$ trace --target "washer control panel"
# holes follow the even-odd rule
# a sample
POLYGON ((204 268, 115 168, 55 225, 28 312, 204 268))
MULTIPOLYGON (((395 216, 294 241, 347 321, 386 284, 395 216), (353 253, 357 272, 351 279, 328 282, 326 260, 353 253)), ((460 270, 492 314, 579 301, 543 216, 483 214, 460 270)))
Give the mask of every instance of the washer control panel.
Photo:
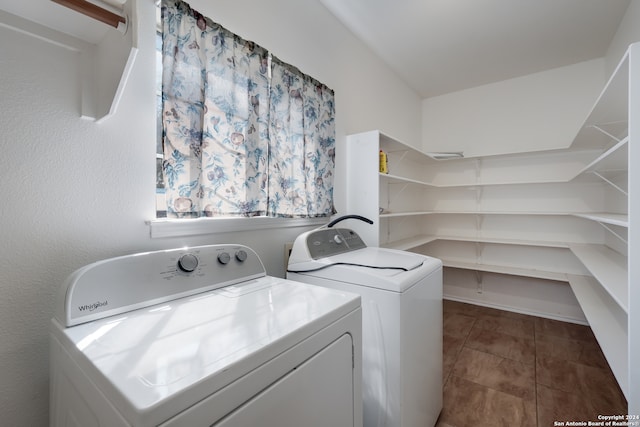
POLYGON ((356 232, 350 229, 334 228, 316 230, 307 236, 307 246, 310 256, 314 259, 323 258, 359 249, 366 247, 365 243, 356 232))
POLYGON ((69 326, 191 295, 267 276, 264 267, 257 254, 250 248, 240 245, 208 245, 202 246, 136 254, 100 261, 81 268, 72 274, 63 285, 60 291, 55 317, 65 326, 69 326))
POLYGON ((185 272, 193 272, 197 268, 199 261, 195 255, 191 253, 188 253, 181 256, 178 260, 177 264, 179 269, 185 272))

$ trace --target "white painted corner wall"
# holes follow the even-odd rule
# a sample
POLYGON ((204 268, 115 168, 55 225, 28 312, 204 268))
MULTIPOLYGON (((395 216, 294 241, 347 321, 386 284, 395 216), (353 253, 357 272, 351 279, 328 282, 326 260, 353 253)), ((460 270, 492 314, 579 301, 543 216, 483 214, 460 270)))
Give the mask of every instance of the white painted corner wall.
MULTIPOLYGON (((422 121, 423 151, 463 151, 466 158, 560 149, 569 147, 609 78, 631 44, 640 41, 640 0, 631 0, 626 13, 604 57, 597 59, 448 94, 423 100, 422 121)), ((585 319, 574 295, 565 283, 527 279, 509 280, 505 287, 504 277, 485 275, 483 285, 475 289, 472 272, 451 269, 445 276, 445 295, 451 298, 538 315, 544 314, 545 310, 559 314, 556 318, 580 322, 580 318, 585 319), (546 296, 535 304, 536 295, 546 296)), ((639 370, 632 367, 631 381, 630 413, 637 413, 639 370)), ((629 354, 637 354, 637 330, 629 330, 629 354)), ((605 243, 617 249, 621 245, 607 234, 605 243)), ((608 208, 617 213, 619 199, 611 202, 607 199, 608 208)), ((629 328, 634 322, 633 311, 629 311, 629 328)), ((622 254, 626 253, 627 247, 618 249, 622 254)), ((633 291, 635 283, 630 283, 633 291)))
MULTIPOLYGON (((301 229, 277 230, 152 239, 145 221, 155 217, 155 12, 153 0, 136 0, 139 52, 116 114, 101 124, 81 120, 81 70, 79 55, 47 41, 10 28, 12 17, 0 12, 0 130, 0 169, 3 175, 0 184, 0 254, 0 410, 3 426, 42 426, 48 424, 48 383, 49 323, 58 286, 73 270, 99 259, 137 252, 190 245, 236 242, 250 246, 260 254, 270 274, 283 275, 283 251, 274 249, 293 239, 301 229)), ((344 143, 346 135, 376 129, 419 148, 423 140, 432 141, 421 126, 423 115, 436 110, 438 99, 422 100, 315 0, 225 1, 191 0, 192 6, 227 28, 272 50, 276 55, 325 83, 336 91, 337 155, 337 208, 344 214, 344 143)), ((630 37, 637 41, 640 0, 633 0, 608 57, 616 64, 630 37)), ((465 115, 446 117, 445 111, 451 111, 454 97, 442 101, 442 116, 460 128, 465 115)), ((434 140, 423 148, 456 149, 452 144, 434 140)), ((475 144, 487 143, 492 151, 502 150, 491 138, 475 140, 475 144)), ((584 65, 587 85, 599 64, 584 65)), ((465 97, 478 104, 480 97, 473 93, 465 97)), ((459 141, 472 147, 461 131, 459 141)), ((516 83, 514 87, 526 95, 527 90, 516 83)), ((67 37, 53 34, 51 40, 67 37)), ((512 146, 507 137, 501 142, 512 146)), ((474 120, 469 109, 466 117, 474 120)))
POLYGON ((604 58, 588 61, 426 99, 422 100, 422 147, 424 151, 463 151, 466 157, 539 151, 566 148, 572 141, 594 104, 603 87, 631 43, 640 41, 640 0, 632 0, 604 58))
MULTIPOLYGON (((48 426, 48 386, 49 322, 53 313, 53 300, 60 284, 72 271, 95 260, 143 251, 215 243, 241 243, 254 248, 262 258, 269 274, 284 276, 284 244, 293 240, 304 228, 283 229, 152 239, 147 221, 155 217, 155 9, 153 0, 136 0, 139 51, 116 113, 100 124, 81 119, 81 86, 80 55, 54 42, 68 37, 53 31, 44 31, 53 42, 10 28, 18 19, 0 9, 0 130, 1 157, 0 214, 0 410, 3 426, 48 426)), ((223 2, 192 0, 192 6, 238 34, 270 49, 278 56, 330 86, 336 92, 337 152, 338 163, 336 196, 339 211, 344 205, 344 142, 346 134, 379 128, 420 146, 421 99, 315 0, 276 0, 265 2, 242 0, 223 2)))
POLYGON ((505 154, 565 148, 571 143, 606 82, 604 59, 598 59, 485 85, 423 100, 423 148, 427 151, 462 151, 466 157, 505 154))

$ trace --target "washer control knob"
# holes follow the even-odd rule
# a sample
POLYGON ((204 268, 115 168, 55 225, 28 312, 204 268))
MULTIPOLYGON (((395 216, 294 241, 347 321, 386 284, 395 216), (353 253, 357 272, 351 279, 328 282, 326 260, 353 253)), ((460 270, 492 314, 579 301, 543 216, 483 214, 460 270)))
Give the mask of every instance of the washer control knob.
POLYGON ((229 263, 231 258, 228 252, 223 252, 219 254, 217 258, 219 263, 225 265, 229 263))
POLYGON ((198 258, 192 254, 188 253, 181 256, 178 260, 178 266, 181 271, 189 273, 194 271, 198 265, 198 258))
POLYGON ((339 234, 335 234, 333 239, 336 244, 341 244, 345 241, 344 240, 339 234))
POLYGON ((247 258, 248 257, 247 252, 243 250, 240 250, 235 253, 236 260, 240 262, 244 262, 247 258))

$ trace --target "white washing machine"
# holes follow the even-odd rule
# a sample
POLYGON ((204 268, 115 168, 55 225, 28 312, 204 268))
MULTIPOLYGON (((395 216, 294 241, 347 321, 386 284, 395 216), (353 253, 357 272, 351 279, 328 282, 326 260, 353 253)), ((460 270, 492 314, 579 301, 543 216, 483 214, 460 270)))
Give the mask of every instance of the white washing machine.
POLYGON ((358 293, 362 298, 363 332, 363 398, 365 427, 422 427, 435 425, 442 407, 442 262, 438 259, 402 251, 367 246, 353 230, 332 228, 333 224, 345 218, 339 218, 327 227, 302 234, 295 240, 289 260, 287 278, 339 290, 358 293))
POLYGON ((259 257, 249 248, 239 245, 210 245, 119 257, 91 264, 73 273, 61 288, 51 329, 51 425, 74 427, 111 426, 190 426, 242 427, 253 426, 292 427, 362 426, 361 377, 361 318, 360 297, 354 294, 267 276, 259 257))

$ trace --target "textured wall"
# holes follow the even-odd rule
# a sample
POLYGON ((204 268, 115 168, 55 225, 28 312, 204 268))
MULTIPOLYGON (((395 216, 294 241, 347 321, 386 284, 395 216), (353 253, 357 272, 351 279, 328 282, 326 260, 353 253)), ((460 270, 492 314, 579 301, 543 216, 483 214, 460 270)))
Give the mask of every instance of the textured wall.
POLYGON ((564 148, 570 143, 592 107, 608 78, 620 61, 629 44, 640 40, 640 0, 632 0, 605 57, 568 66, 520 77, 423 100, 422 115, 422 132, 423 146, 426 151, 464 151, 466 156, 477 156, 564 148))
POLYGON ((423 100, 423 143, 426 151, 463 151, 467 157, 565 148, 571 143, 602 89, 605 82, 604 59, 598 59, 498 82, 423 100))
POLYGON ((610 45, 605 56, 607 68, 607 76, 611 75, 620 62, 621 58, 627 50, 629 45, 632 43, 640 41, 640 11, 640 0, 631 0, 624 17, 619 26, 615 36, 610 45))
MULTIPOLYGON (((73 270, 95 260, 139 251, 211 243, 234 242, 246 244, 257 250, 271 274, 283 274, 283 250, 273 250, 294 239, 300 229, 210 235, 185 238, 151 239, 146 221, 155 216, 155 151, 154 14, 153 1, 140 0, 137 5, 140 10, 140 51, 117 115, 100 124, 80 119, 80 79, 77 53, 0 25, 0 225, 0 424, 8 426, 45 426, 48 422, 48 329, 57 287, 73 270)), ((193 2, 201 11, 234 31, 273 50, 276 54, 329 85, 336 91, 339 145, 343 143, 345 133, 381 128, 399 138, 420 143, 420 99, 335 20, 316 0, 282 0, 266 2, 245 1, 223 2, 214 12, 212 2, 193 2), (258 12, 246 14, 253 7, 258 12)))

